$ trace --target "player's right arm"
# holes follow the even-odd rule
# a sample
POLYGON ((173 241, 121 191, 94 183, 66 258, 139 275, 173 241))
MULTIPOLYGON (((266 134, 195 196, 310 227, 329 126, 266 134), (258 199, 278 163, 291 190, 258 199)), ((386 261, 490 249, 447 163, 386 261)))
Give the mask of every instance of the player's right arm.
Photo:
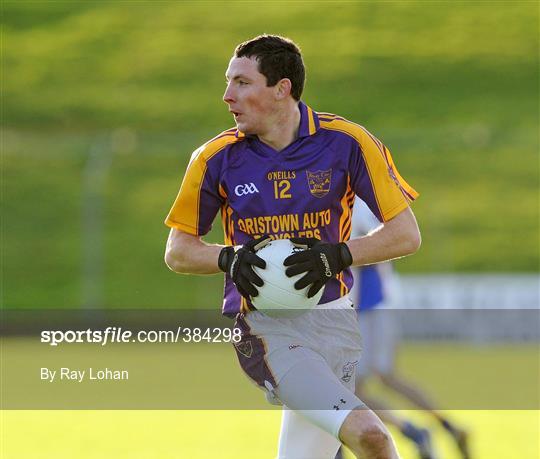
POLYGON ((256 286, 262 287, 263 283, 262 279, 252 270, 254 265, 264 269, 266 265, 265 261, 255 254, 258 249, 264 247, 270 240, 269 236, 251 240, 242 246, 233 247, 207 243, 197 236, 172 228, 166 245, 165 262, 173 272, 188 274, 213 274, 223 271, 231 277, 241 295, 246 297, 259 295, 256 286))
POLYGON ((265 268, 265 261, 255 255, 257 248, 269 242, 269 237, 250 241, 241 246, 233 247, 231 235, 226 232, 225 239, 230 245, 226 246, 207 243, 200 238, 208 233, 215 216, 219 209, 228 207, 227 194, 219 179, 221 172, 220 153, 224 152, 228 145, 237 141, 234 131, 226 131, 204 145, 193 153, 177 197, 164 223, 171 228, 166 246, 165 262, 171 270, 178 273, 201 274, 212 274, 223 271, 232 279, 240 294, 246 297, 258 295, 256 287, 264 285, 262 279, 254 272, 253 267, 265 268))
POLYGON ((226 131, 194 151, 192 155, 178 194, 164 223, 171 228, 166 244, 165 257, 165 262, 171 270, 178 273, 211 274, 219 272, 218 259, 220 251, 224 246, 206 243, 201 238, 209 232, 215 216, 226 200, 226 195, 220 191, 220 183, 221 157, 226 147, 234 142, 236 138, 232 132, 226 131))
POLYGON ((224 246, 216 244, 209 244, 202 240, 201 237, 194 235, 172 228, 167 241, 165 253, 165 262, 170 269, 177 273, 206 274, 215 274, 221 271, 218 265, 218 261, 219 255, 224 246))

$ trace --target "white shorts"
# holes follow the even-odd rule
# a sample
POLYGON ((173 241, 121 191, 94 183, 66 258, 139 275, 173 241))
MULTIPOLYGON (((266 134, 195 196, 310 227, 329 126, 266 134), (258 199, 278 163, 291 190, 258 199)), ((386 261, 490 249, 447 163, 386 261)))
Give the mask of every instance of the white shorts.
POLYGON ((297 318, 285 319, 272 318, 257 310, 237 317, 236 326, 242 330, 242 339, 235 346, 241 366, 249 377, 272 397, 279 398, 286 408, 293 409, 337 439, 340 426, 351 409, 364 405, 354 394, 355 372, 360 357, 361 341, 356 314, 348 297, 343 297, 332 302, 320 305, 297 318))
POLYGON ((359 378, 364 378, 374 373, 383 374, 389 374, 394 370, 396 348, 399 338, 398 333, 398 329, 395 318, 396 313, 394 310, 378 307, 365 311, 359 311, 358 318, 360 333, 362 337, 363 348, 362 357, 359 362, 357 369, 357 374, 359 378))

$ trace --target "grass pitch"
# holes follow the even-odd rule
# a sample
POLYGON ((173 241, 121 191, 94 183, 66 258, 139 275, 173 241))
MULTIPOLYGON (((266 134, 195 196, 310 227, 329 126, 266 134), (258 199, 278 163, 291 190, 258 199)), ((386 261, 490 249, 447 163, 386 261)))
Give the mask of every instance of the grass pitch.
MULTIPOLYGON (((275 457, 281 413, 273 411, 4 411, 2 415, 3 421, 1 458, 6 459, 62 459, 66 458, 91 459, 97 458, 138 459, 158 458, 163 459, 270 459, 275 457)), ((539 459, 539 411, 454 411, 447 413, 451 418, 467 427, 471 432, 473 459, 539 459)), ((459 457, 452 443, 439 426, 432 425, 440 457, 450 459, 459 457)), ((415 458, 415 451, 409 442, 393 431, 399 449, 403 459, 415 458)), ((401 412, 406 416, 426 422, 427 418, 420 412, 401 412)))
MULTIPOLYGON (((133 398, 140 397, 132 406, 138 409, 157 392, 168 398, 171 407, 176 393, 187 394, 189 399, 201 399, 205 407, 232 408, 239 405, 264 409, 176 410, 35 410, 36 401, 26 405, 30 408, 1 411, 0 459, 124 459, 271 459, 275 457, 280 424, 280 411, 268 409, 261 392, 248 382, 242 373, 229 346, 208 345, 194 346, 159 345, 142 348, 130 345, 107 348, 86 346, 44 347, 32 339, 7 338, 2 341, 2 406, 20 394, 13 391, 14 380, 29 400, 55 397, 54 387, 65 397, 76 395, 80 399, 93 395, 82 385, 57 385, 39 382, 39 367, 54 362, 69 365, 72 360, 89 366, 96 359, 105 364, 120 362, 130 370, 130 381, 134 386, 101 385, 99 402, 108 397, 109 406, 115 402, 113 389, 121 388, 133 398), (178 377, 165 371, 175 363, 181 370, 178 377), (162 361, 159 366, 150 366, 148 357, 162 361), (16 373, 15 364, 23 369, 16 379, 7 376, 16 373), (49 360, 52 352, 60 361, 49 360), (162 382, 167 378, 171 379, 168 386, 162 382), (143 373, 151 376, 144 380, 143 373)), ((472 399, 465 398, 460 382, 468 380, 467 394, 482 386, 484 392, 495 391, 490 403, 494 409, 445 410, 447 417, 470 432, 473 459, 539 459, 540 414, 534 388, 538 387, 538 349, 536 345, 482 347, 433 343, 404 343, 399 353, 398 366, 406 376, 419 383, 442 406, 474 407, 472 399), (431 378, 417 370, 426 366, 431 361, 431 374, 441 374, 440 378, 431 378), (520 392, 527 402, 517 398, 499 399, 507 392, 520 392), (495 377, 503 381, 504 391, 489 382, 495 377), (456 388, 461 404, 456 404, 456 394, 449 393, 456 388), (505 409, 520 406, 531 408, 527 410, 505 409), (511 370, 507 364, 510 360, 515 363, 511 370), (444 373, 444 366, 452 370, 444 373), (432 366, 441 361, 443 366, 432 366)), ((441 426, 424 412, 401 409, 397 414, 430 429, 441 459, 460 458, 453 443, 441 426)), ((403 459, 416 459, 414 447, 398 431, 392 430, 403 459)), ((396 409, 403 406, 386 399, 396 409)), ((97 407, 95 400, 87 406, 97 407)))
POLYGON ((422 194, 414 207, 424 238, 421 252, 399 263, 402 272, 538 272, 538 9, 535 2, 292 2, 285 8, 278 2, 27 2, 7 1, 2 3, 4 39, 2 43, 4 130, 2 137, 2 192, 4 288, 4 304, 14 308, 67 307, 89 304, 87 280, 81 278, 87 252, 97 253, 102 264, 97 270, 103 285, 91 289, 100 306, 116 308, 219 308, 222 278, 172 277, 162 260, 167 230, 162 223, 177 193, 191 152, 207 139, 230 127, 232 120, 223 103, 224 72, 235 44, 265 31, 291 36, 303 46, 308 78, 304 100, 316 110, 335 112, 364 125, 389 146, 401 174, 422 194), (101 202, 102 229, 88 237, 81 216, 89 204, 101 202), (87 169, 92 154, 102 155, 109 167, 100 180, 88 180, 87 169), (92 195, 85 180, 97 187, 92 195))

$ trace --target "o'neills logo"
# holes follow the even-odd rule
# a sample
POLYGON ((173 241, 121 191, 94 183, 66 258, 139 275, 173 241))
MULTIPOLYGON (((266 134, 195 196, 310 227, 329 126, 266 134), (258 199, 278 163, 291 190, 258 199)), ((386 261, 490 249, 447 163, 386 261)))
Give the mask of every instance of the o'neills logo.
POLYGON ((325 267, 325 275, 328 277, 332 277, 332 272, 330 268, 328 260, 325 254, 324 253, 320 253, 320 257, 325 267))
POLYGON ((330 191, 331 181, 332 169, 324 171, 306 171, 308 184, 311 194, 316 197, 320 198, 326 195, 330 191))

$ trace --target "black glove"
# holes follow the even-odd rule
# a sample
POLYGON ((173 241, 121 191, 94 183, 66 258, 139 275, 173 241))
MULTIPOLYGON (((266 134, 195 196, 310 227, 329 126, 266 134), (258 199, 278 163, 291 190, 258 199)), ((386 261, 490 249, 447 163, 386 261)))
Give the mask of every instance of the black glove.
POLYGON ((255 254, 255 252, 268 244, 272 240, 267 236, 262 236, 261 238, 252 240, 242 246, 235 247, 231 246, 224 247, 221 251, 218 260, 218 264, 219 268, 231 277, 239 292, 243 296, 247 298, 250 296, 254 297, 258 295, 258 291, 253 284, 261 287, 264 283, 262 279, 254 272, 252 266, 256 266, 262 269, 266 268, 266 262, 255 254))
POLYGON ((292 238, 291 241, 294 245, 304 250, 289 256, 284 261, 284 265, 289 267, 286 271, 286 276, 291 277, 306 272, 307 274, 297 281, 294 285, 298 291, 312 284, 307 294, 308 298, 312 297, 332 278, 352 264, 352 256, 348 247, 345 243, 325 243, 315 238, 292 238))

